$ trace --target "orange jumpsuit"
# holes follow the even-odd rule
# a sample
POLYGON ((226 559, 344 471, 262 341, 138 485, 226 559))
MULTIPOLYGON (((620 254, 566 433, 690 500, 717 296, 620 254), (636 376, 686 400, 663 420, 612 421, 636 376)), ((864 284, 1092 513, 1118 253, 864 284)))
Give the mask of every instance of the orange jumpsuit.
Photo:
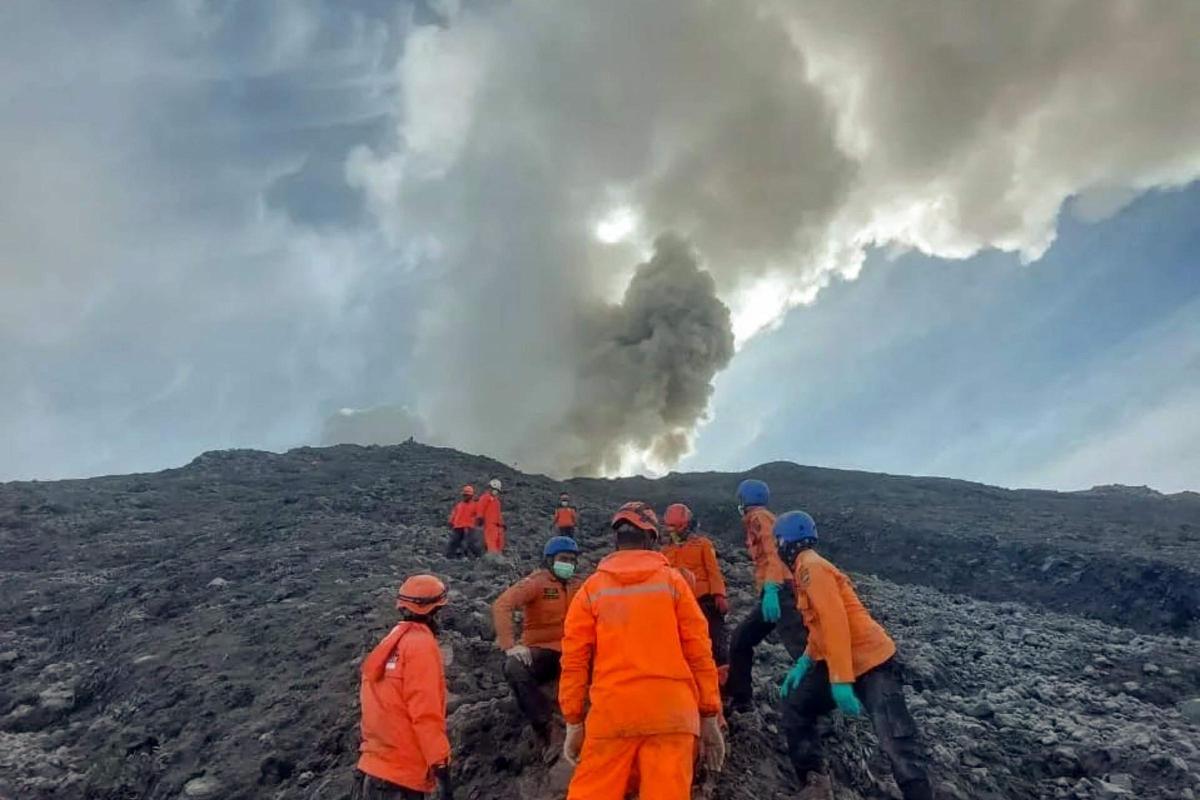
POLYGON ((896 653, 895 644, 886 632, 870 615, 859 599, 849 578, 815 551, 810 549, 801 552, 795 565, 796 602, 808 631, 808 641, 805 653, 814 661, 826 661, 831 683, 852 683, 860 676, 884 663, 896 653))
POLYGON ((360 695, 362 711, 359 770, 368 775, 420 792, 430 793, 435 788, 434 767, 449 763, 450 747, 446 732, 446 689, 441 655, 435 638, 427 626, 414 622, 402 622, 368 655, 362 665, 360 695))
POLYGON ((524 616, 521 643, 526 646, 560 651, 562 646, 563 628, 568 608, 582 584, 582 579, 572 578, 564 584, 547 569, 540 569, 506 589, 493 603, 492 610, 497 644, 501 650, 511 649, 515 643, 513 616, 514 610, 521 609, 524 616))
POLYGON ((717 673, 708 636, 708 625, 687 582, 660 553, 643 550, 618 551, 603 560, 594 574, 586 580, 569 609, 565 624, 559 698, 565 721, 575 724, 585 722, 585 737, 580 762, 571 781, 567 800, 623 800, 634 768, 639 772, 639 800, 685 800, 689 797, 700 718, 721 712, 717 673), (586 700, 591 704, 585 721, 584 710, 586 700))
POLYGON ((452 529, 469 529, 475 527, 476 523, 476 501, 472 500, 461 500, 454 507, 449 518, 449 524, 452 529))
POLYGON ((726 595, 725 583, 712 542, 704 535, 692 534, 683 542, 664 545, 661 551, 671 565, 679 569, 687 569, 695 578, 695 594, 699 597, 710 595, 726 595))
POLYGON ((778 554, 774 531, 775 515, 764 507, 755 507, 748 510, 743 518, 743 522, 747 547, 752 561, 756 590, 761 591, 764 583, 776 583, 781 585, 791 580, 791 576, 778 554))
POLYGON ((558 530, 567 530, 572 531, 578 526, 578 513, 573 507, 567 506, 556 509, 553 520, 554 527, 558 530))
POLYGON ((486 492, 476 503, 477 523, 483 527, 485 548, 488 553, 498 553, 503 550, 505 543, 505 526, 502 516, 500 498, 492 492, 486 492))

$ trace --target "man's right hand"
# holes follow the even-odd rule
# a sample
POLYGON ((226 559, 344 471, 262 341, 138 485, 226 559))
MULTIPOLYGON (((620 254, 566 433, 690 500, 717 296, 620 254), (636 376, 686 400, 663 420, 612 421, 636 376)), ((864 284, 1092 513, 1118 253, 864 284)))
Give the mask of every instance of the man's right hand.
POLYGON ((701 748, 702 758, 707 769, 713 772, 720 772, 723 768, 726 756, 726 743, 720 727, 720 720, 716 715, 709 717, 702 717, 701 722, 701 748))
POLYGON ((527 666, 531 666, 532 660, 532 653, 529 647, 519 644, 505 651, 506 655, 510 657, 515 658, 527 666))
POLYGON ((583 723, 579 723, 575 724, 567 723, 562 752, 565 760, 569 763, 574 766, 579 763, 579 757, 582 749, 584 738, 584 727, 583 723))

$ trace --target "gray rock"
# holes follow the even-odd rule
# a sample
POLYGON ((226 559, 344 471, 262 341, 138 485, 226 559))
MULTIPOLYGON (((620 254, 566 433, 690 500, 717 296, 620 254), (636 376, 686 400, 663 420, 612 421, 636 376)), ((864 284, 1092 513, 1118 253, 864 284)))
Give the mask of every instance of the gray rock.
POLYGON ((184 785, 183 792, 184 797, 191 798, 208 798, 215 797, 221 789, 221 784, 215 777, 207 776, 201 776, 190 780, 184 785))
POLYGON ((1179 708, 1180 712, 1186 719, 1195 724, 1200 725, 1200 697, 1185 701, 1181 703, 1179 708))
POLYGON ((208 582, 207 586, 211 588, 223 588, 227 586, 231 583, 230 581, 221 577, 217 577, 208 582))

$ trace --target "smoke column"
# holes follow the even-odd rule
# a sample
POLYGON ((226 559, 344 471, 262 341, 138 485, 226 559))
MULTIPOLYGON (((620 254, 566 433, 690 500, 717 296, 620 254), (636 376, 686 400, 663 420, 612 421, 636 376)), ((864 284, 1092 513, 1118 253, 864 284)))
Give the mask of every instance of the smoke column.
POLYGON ((399 95, 392 143, 351 153, 346 178, 363 192, 386 236, 418 253, 424 270, 439 276, 418 326, 416 410, 435 438, 561 475, 668 467, 686 452, 692 431, 703 419, 713 377, 732 357, 732 348, 837 278, 853 279, 871 248, 913 249, 951 259, 998 247, 1034 262, 1051 244, 1064 203, 1090 219, 1113 213, 1143 190, 1182 185, 1200 176, 1200 5, 1190 0, 1017 0, 1001 4, 937 2, 702 2, 675 0, 550 4, 519 1, 445 10, 444 19, 412 26, 393 73, 399 95))

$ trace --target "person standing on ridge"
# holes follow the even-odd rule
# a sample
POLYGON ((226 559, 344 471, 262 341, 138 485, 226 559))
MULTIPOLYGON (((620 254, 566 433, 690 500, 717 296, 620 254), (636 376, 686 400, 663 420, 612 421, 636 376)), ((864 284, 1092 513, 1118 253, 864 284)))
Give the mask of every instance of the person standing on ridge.
POLYGON ((571 504, 569 495, 564 492, 559 495, 559 505, 556 509, 553 518, 553 527, 558 535, 574 538, 579 524, 579 517, 577 509, 571 504))
POLYGON ((539 740, 547 748, 546 761, 552 761, 561 746, 561 730, 552 728, 553 711, 541 688, 559 677, 564 622, 568 609, 582 582, 575 574, 579 550, 577 543, 571 537, 555 536, 544 545, 542 567, 502 592, 493 604, 492 611, 497 646, 507 655, 503 673, 523 714, 527 718, 539 740), (513 628, 513 613, 518 610, 523 613, 521 642, 516 644, 513 628))
POLYGON ((448 558, 456 558, 461 555, 480 556, 480 548, 476 538, 476 507, 474 486, 464 485, 461 491, 461 498, 452 509, 449 519, 451 534, 446 553, 448 558))
POLYGON ((778 628, 779 638, 794 659, 803 652, 807 637, 803 621, 795 606, 792 576, 779 557, 773 532, 775 517, 768 509, 770 488, 762 480, 748 479, 741 482, 736 493, 753 570, 759 601, 735 629, 731 640, 729 673, 725 688, 732 712, 750 710, 753 705, 752 671, 754 650, 770 633, 778 628))
POLYGON ((422 800, 440 784, 442 800, 453 800, 453 788, 449 768, 451 751, 446 729, 446 688, 441 654, 437 642, 437 611, 448 603, 446 586, 435 576, 420 573, 407 579, 399 588, 396 603, 402 619, 366 658, 361 667, 360 699, 362 711, 360 752, 353 795, 362 800, 422 800))
POLYGON ((656 514, 646 503, 633 502, 624 504, 612 519, 617 551, 602 560, 595 573, 584 582, 569 609, 565 623, 559 697, 567 728, 563 748, 563 758, 576 765, 566 800, 622 800, 631 787, 642 800, 688 800, 698 735, 706 768, 716 772, 722 768, 726 748, 719 722, 720 699, 716 669, 707 632, 707 623, 687 583, 662 554, 652 550, 659 537, 656 514), (631 774, 636 770, 638 777, 630 787, 631 774))
POLYGON ((502 487, 501 481, 497 478, 489 480, 488 489, 476 503, 476 525, 483 528, 484 546, 488 554, 498 554, 503 551, 505 544, 505 525, 503 519, 500 498, 502 487))
POLYGON ((830 776, 822 769, 818 719, 835 708, 852 717, 865 711, 872 721, 880 746, 890 761, 896 781, 904 800, 932 800, 933 794, 927 771, 928 758, 905 700, 895 644, 860 601, 849 578, 814 550, 819 540, 813 518, 803 511, 791 511, 777 518, 774 529, 780 555, 793 571, 797 593, 796 602, 809 632, 806 649, 784 679, 779 692, 784 702, 783 719, 790 759, 803 788, 800 800, 833 800, 830 776))
POLYGON ((728 652, 725 622, 729 609, 724 578, 716 556, 715 548, 709 538, 695 531, 696 521, 689 507, 681 502, 668 506, 664 513, 663 522, 670 540, 660 550, 671 565, 692 578, 699 605, 707 620, 714 658, 721 676, 726 678, 728 670, 728 652))

